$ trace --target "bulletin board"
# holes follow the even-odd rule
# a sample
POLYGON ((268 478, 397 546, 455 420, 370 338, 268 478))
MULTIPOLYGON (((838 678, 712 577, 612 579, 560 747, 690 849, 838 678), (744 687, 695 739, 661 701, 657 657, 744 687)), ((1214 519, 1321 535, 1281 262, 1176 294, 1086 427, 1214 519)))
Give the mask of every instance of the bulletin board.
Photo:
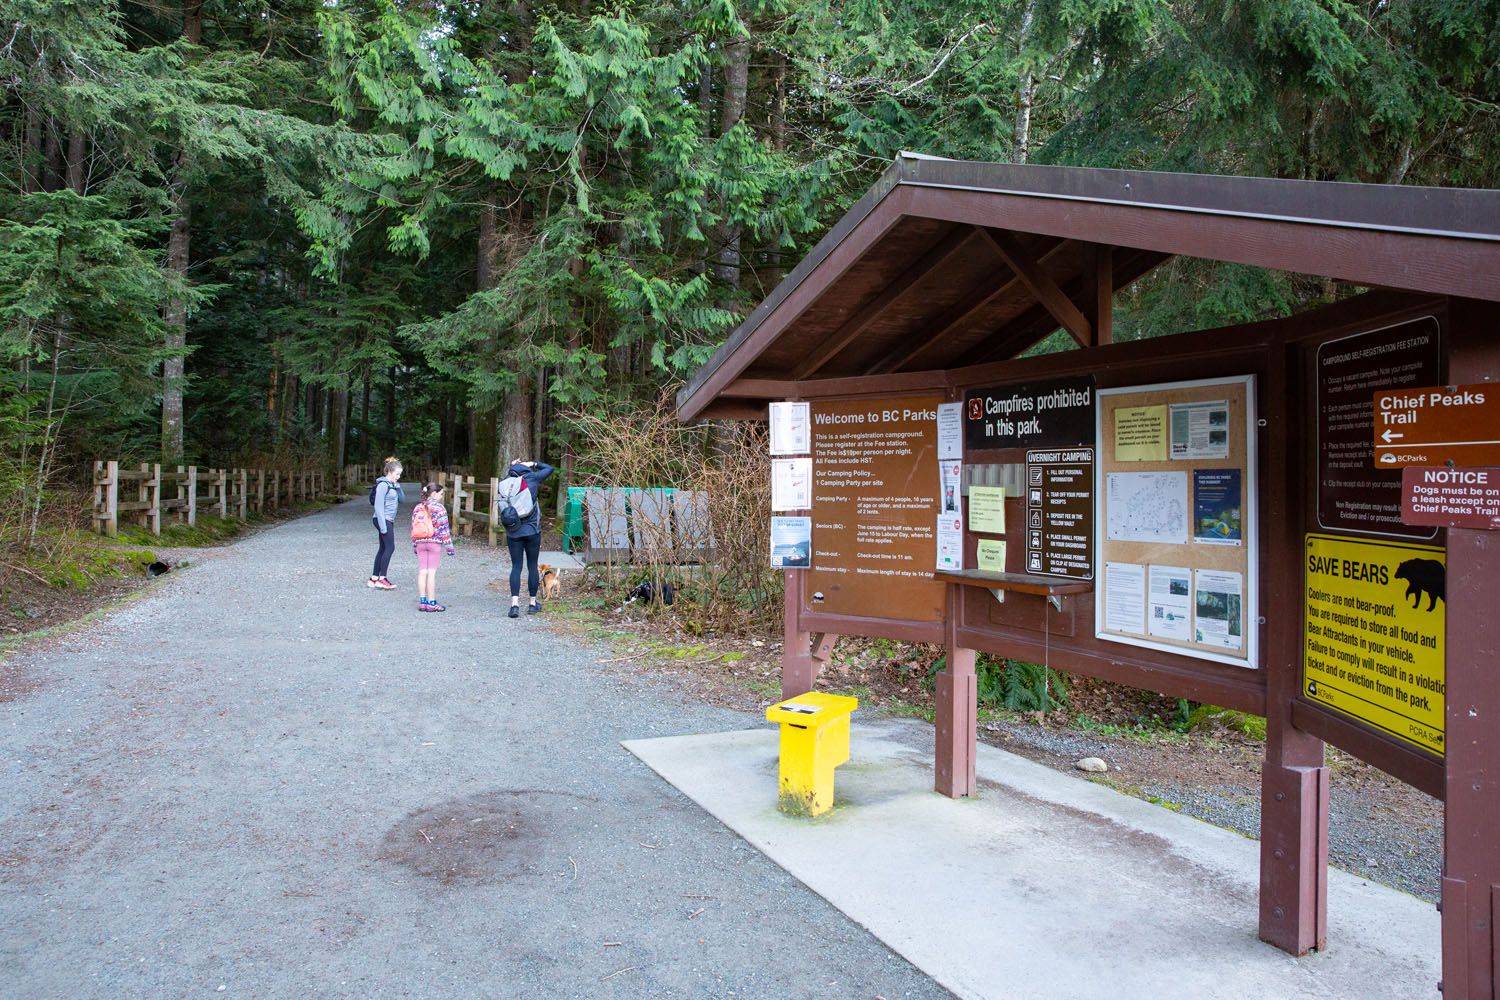
POLYGON ((1256 669, 1258 624, 1255 377, 1246 376, 1098 390, 1095 484, 1095 634, 1098 638, 1256 669))

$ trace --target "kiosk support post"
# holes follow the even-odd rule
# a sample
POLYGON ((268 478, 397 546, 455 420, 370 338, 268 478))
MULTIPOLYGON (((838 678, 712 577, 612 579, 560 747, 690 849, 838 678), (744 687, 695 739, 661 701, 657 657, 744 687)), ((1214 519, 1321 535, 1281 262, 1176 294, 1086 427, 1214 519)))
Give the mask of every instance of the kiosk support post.
MULTIPOLYGON (((1448 613, 1446 639, 1446 742, 1444 860, 1441 894, 1443 996, 1468 1000, 1495 1000, 1500 989, 1500 842, 1494 832, 1500 825, 1500 742, 1494 737, 1500 720, 1500 686, 1495 683, 1495 664, 1500 661, 1500 625, 1491 613, 1468 613, 1470 609, 1500 608, 1500 546, 1493 531, 1451 527, 1447 533, 1447 595, 1458 595, 1460 613, 1448 613)), ((1455 385, 1491 381, 1497 369, 1495 343, 1490 337, 1500 313, 1494 304, 1453 299, 1449 381, 1455 385)))
MULTIPOLYGON (((1293 725, 1291 708, 1299 693, 1304 640, 1300 617, 1281 627, 1268 629, 1265 655, 1267 736, 1261 778, 1260 880, 1258 930, 1260 939, 1294 956, 1327 948, 1327 868, 1329 809, 1329 777, 1323 740, 1293 725)), ((1291 442, 1297 432, 1288 416, 1291 407, 1286 356, 1267 370, 1264 383, 1266 428, 1261 440, 1267 467, 1276 471, 1292 467, 1291 442)), ((1293 500, 1284 484, 1266 491, 1261 508, 1269 551, 1299 552, 1302 542, 1293 500)), ((1303 572, 1298 560, 1273 558, 1264 562, 1268 604, 1296 608, 1302 604, 1303 572)))
POLYGON ((947 613, 945 623, 946 669, 936 677, 936 715, 935 788, 939 793, 954 798, 972 795, 976 789, 976 774, 975 770, 977 697, 976 650, 960 647, 956 637, 962 592, 960 587, 950 583, 947 587, 947 613))
POLYGON ((810 649, 811 637, 809 632, 801 630, 800 615, 804 572, 799 569, 785 569, 784 574, 785 599, 784 610, 784 636, 782 652, 782 700, 792 698, 812 690, 816 668, 810 649))

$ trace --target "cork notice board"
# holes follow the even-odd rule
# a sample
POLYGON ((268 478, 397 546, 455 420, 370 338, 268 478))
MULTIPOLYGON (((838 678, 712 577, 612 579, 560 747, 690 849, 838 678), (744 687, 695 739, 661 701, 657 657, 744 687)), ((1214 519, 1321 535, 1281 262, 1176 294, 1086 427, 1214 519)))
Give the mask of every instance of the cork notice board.
POLYGON ((1098 390, 1095 531, 1096 546, 1095 631, 1096 637, 1251 668, 1257 667, 1258 582, 1255 556, 1257 531, 1254 376, 1098 390))

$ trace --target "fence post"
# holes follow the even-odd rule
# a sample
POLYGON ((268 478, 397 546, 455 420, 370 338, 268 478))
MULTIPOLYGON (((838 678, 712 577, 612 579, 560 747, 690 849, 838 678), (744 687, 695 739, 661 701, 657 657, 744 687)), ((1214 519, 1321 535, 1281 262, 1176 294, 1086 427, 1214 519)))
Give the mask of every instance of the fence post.
POLYGON ((257 469, 257 490, 256 509, 257 513, 263 514, 265 510, 265 469, 257 469))
MULTIPOLYGON (((466 495, 466 510, 471 514, 475 512, 477 499, 475 491, 475 481, 472 477, 468 477, 468 484, 470 488, 466 495)), ((465 521, 464 528, 464 532, 465 537, 473 535, 473 520, 465 521)))
POLYGON ((497 545, 498 537, 499 513, 499 495, 498 490, 500 479, 492 476, 490 480, 490 492, 488 534, 488 544, 493 547, 497 545))
POLYGON ((238 472, 238 485, 239 489, 238 504, 238 519, 242 521, 246 520, 248 512, 248 471, 242 468, 238 472))
POLYGON ((159 536, 161 532, 161 464, 153 464, 150 468, 151 472, 150 487, 150 498, 151 506, 149 511, 150 521, 150 528, 153 534, 159 536))
POLYGON ((96 462, 95 461, 95 531, 113 537, 117 536, 118 520, 117 502, 118 498, 118 465, 116 461, 96 462))
POLYGON ((228 475, 227 470, 221 468, 216 471, 218 497, 219 517, 228 519, 228 475))
POLYGON ((463 477, 455 475, 453 483, 452 503, 453 511, 452 524, 459 534, 464 534, 465 528, 462 516, 464 505, 463 477))
POLYGON ((190 527, 196 526, 198 490, 198 471, 196 466, 187 466, 187 487, 186 491, 187 507, 187 522, 190 527))

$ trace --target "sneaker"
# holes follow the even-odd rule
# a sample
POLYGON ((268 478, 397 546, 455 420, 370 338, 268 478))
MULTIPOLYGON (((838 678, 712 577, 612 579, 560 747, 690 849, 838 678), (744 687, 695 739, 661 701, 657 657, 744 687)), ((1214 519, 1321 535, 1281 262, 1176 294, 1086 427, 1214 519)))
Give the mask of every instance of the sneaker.
POLYGON ((446 610, 446 606, 436 602, 432 602, 427 605, 427 610, 433 612, 442 612, 446 610))
POLYGON ((418 610, 424 612, 429 612, 435 609, 433 606, 425 602, 421 602, 418 606, 418 610))
POLYGON ((527 614, 537 614, 540 610, 540 606, 536 603, 530 603, 527 609, 527 614))
POLYGON ((512 605, 509 610, 508 617, 514 619, 520 616, 519 605, 512 605))
POLYGON ((386 578, 381 578, 372 582, 369 586, 384 590, 394 590, 398 587, 386 578))
POLYGON ((367 581, 367 587, 372 588, 379 588, 379 580, 375 577, 370 577, 367 581))

